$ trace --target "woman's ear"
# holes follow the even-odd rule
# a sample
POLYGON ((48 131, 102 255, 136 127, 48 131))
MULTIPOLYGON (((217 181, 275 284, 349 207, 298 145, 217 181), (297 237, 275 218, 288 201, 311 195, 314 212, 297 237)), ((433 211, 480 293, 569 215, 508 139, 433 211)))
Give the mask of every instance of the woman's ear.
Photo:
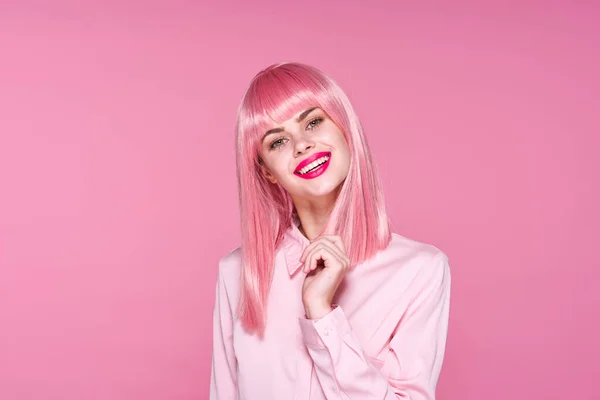
POLYGON ((259 166, 263 175, 268 180, 273 184, 277 183, 277 180, 265 165, 263 160, 259 157, 258 160, 259 166))

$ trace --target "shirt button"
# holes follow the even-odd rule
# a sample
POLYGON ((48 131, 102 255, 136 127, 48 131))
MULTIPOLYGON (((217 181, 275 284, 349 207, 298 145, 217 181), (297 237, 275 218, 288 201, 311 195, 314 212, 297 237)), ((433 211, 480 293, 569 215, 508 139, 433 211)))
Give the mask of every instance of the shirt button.
POLYGON ((330 336, 328 335, 330 334, 332 329, 330 328, 332 327, 326 327, 324 331, 324 333, 326 336, 330 336))

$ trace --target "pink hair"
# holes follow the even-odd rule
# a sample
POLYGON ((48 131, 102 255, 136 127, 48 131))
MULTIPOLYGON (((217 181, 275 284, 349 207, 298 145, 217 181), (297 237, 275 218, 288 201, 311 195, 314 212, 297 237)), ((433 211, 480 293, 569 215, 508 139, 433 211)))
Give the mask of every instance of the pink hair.
POLYGON ((301 111, 314 106, 320 107, 342 131, 350 148, 351 159, 348 175, 343 184, 323 234, 341 235, 353 266, 359 264, 373 256, 388 245, 391 239, 390 228, 380 183, 361 124, 347 96, 332 79, 316 68, 298 63, 281 63, 272 65, 257 74, 251 82, 243 98, 238 111, 236 126, 236 155, 241 224, 242 256, 241 290, 237 313, 245 329, 249 332, 263 335, 266 322, 266 306, 273 273, 275 253, 293 220, 294 206, 289 195, 280 185, 269 182, 260 171, 259 150, 261 137, 271 124, 284 121, 301 111))

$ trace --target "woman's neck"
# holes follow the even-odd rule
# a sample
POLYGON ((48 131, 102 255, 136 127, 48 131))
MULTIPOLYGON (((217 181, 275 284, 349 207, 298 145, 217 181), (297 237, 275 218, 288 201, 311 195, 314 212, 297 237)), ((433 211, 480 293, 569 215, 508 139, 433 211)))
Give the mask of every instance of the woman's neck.
POLYGON ((299 229, 302 234, 310 240, 313 240, 319 236, 323 231, 328 221, 331 210, 323 210, 319 212, 304 210, 297 210, 298 216, 300 223, 299 229))
POLYGON ((334 191, 326 195, 319 197, 313 197, 309 199, 296 198, 292 198, 300 223, 299 231, 310 240, 314 240, 323 232, 331 214, 342 186, 340 184, 334 191))

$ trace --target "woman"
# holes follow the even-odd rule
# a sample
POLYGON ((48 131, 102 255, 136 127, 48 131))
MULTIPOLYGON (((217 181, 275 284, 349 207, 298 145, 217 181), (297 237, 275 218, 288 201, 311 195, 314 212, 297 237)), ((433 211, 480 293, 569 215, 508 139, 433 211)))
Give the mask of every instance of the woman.
POLYGON ((315 68, 297 63, 284 63, 268 67, 253 79, 239 107, 236 129, 236 150, 241 216, 242 245, 220 259, 214 315, 214 340, 210 399, 420 399, 433 399, 444 355, 449 311, 450 275, 447 256, 435 247, 391 233, 379 182, 360 123, 346 95, 334 81, 315 68))

